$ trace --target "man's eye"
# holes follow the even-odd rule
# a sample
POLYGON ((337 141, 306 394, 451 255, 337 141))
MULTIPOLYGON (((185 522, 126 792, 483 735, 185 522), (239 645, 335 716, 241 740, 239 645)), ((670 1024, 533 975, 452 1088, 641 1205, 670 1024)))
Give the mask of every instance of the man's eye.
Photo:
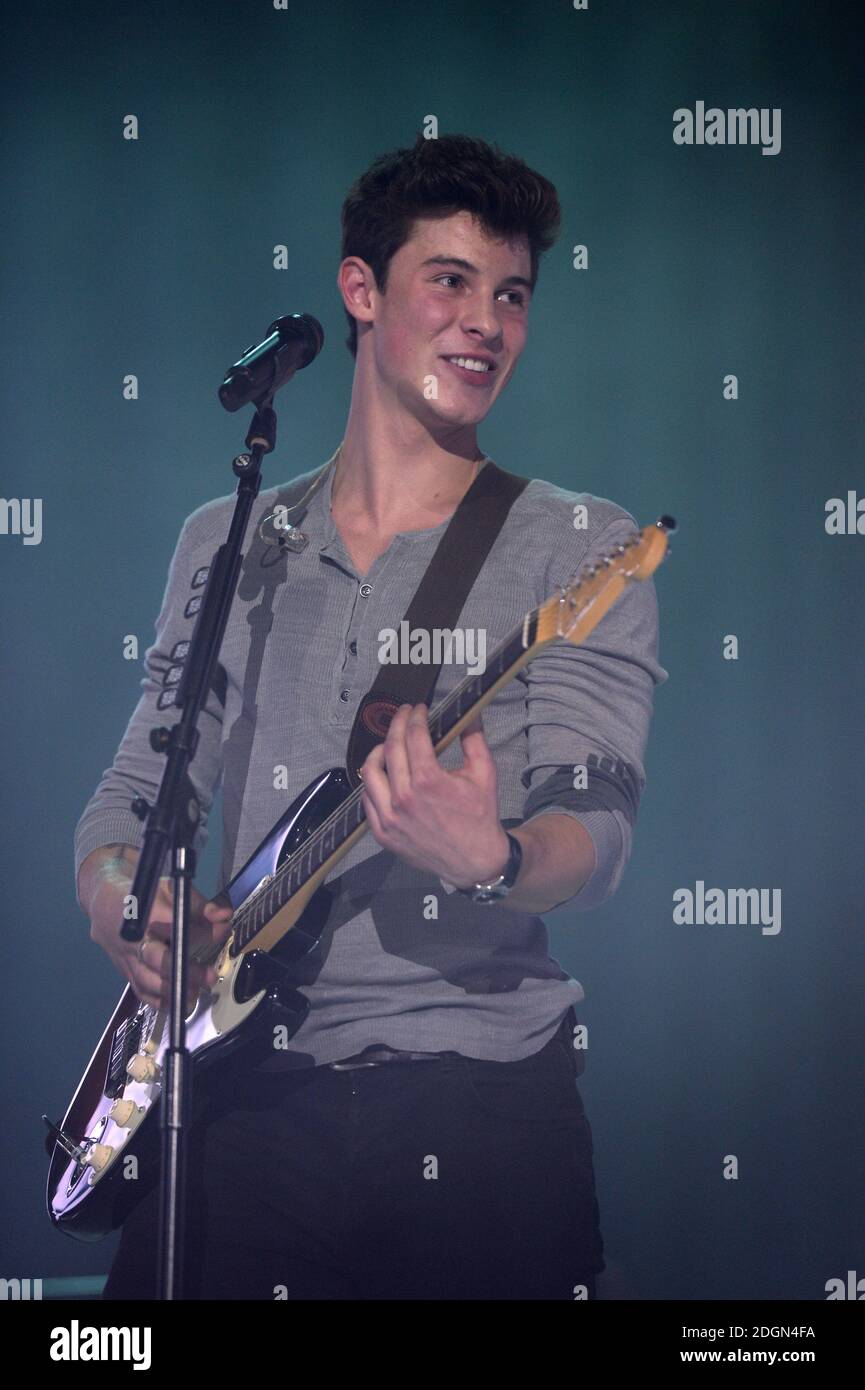
MULTIPOLYGON (((510 301, 517 307, 525 306, 526 300, 524 293, 516 289, 510 289, 499 292, 499 296, 504 295, 512 297, 510 301)), ((454 287, 464 283, 462 276, 457 273, 449 272, 435 277, 434 283, 442 283, 448 281, 453 282, 454 287)))

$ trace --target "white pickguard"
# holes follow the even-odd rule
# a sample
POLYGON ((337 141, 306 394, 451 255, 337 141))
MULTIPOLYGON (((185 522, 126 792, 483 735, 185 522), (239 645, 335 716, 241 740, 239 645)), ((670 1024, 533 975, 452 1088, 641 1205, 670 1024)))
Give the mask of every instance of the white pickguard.
MULTIPOLYGON (((152 1081, 137 1081, 129 1077, 119 1100, 132 1102, 135 1108, 128 1123, 121 1126, 109 1114, 115 1102, 104 1096, 91 1116, 85 1131, 87 1137, 111 1150, 110 1156, 97 1151, 104 1161, 98 1168, 89 1163, 82 1168, 75 1160, 70 1160, 57 1187, 63 1210, 74 1204, 76 1196, 86 1194, 123 1159, 124 1150, 147 1113, 159 1102, 162 1091, 161 1075, 152 1081)), ((194 1010, 186 1021, 186 1047, 193 1057, 241 1025, 257 1007, 266 992, 261 991, 240 1005, 233 997, 233 983, 241 958, 231 959, 226 949, 217 966, 228 973, 219 978, 212 991, 202 992, 194 1010)), ((161 1072, 168 1043, 166 1011, 142 1006, 139 1012, 145 1020, 138 1056, 149 1056, 161 1072)))

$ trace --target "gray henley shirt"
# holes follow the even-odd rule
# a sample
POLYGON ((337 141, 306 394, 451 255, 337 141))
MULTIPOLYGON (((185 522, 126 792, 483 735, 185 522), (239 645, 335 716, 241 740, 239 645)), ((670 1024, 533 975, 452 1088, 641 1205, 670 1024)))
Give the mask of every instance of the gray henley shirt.
MULTIPOLYGON (((190 772, 204 811, 197 847, 206 842, 208 813, 221 777, 223 810, 222 881, 235 875, 306 784, 328 767, 343 766, 356 708, 377 675, 382 630, 397 628, 448 524, 397 534, 366 575, 357 574, 330 513, 332 469, 291 521, 301 526, 310 543, 296 554, 263 543, 258 527, 282 500, 316 479, 318 467, 288 484, 261 492, 247 530, 240 582, 190 772)), ((584 990, 550 955, 547 931, 541 917, 477 903, 382 848, 367 831, 326 879, 334 899, 320 943, 296 968, 298 985, 310 1001, 310 1013, 288 1046, 263 1065, 269 1070, 323 1064, 353 1055, 371 1044, 505 1061, 526 1057, 543 1046, 584 990)), ((654 581, 633 583, 580 647, 559 638, 500 690, 481 715, 496 767, 500 819, 508 829, 551 811, 570 815, 585 825, 596 851, 595 871, 568 905, 589 910, 615 893, 631 852, 633 829, 645 780, 644 757, 655 689, 669 674, 658 663, 658 612, 654 581), (577 767, 586 768, 587 786, 574 789, 577 767)), ((153 801, 165 762, 149 745, 150 728, 178 718, 173 699, 212 555, 226 537, 234 495, 204 504, 186 520, 175 548, 153 645, 145 652, 142 694, 113 760, 81 815, 75 834, 75 868, 97 847, 117 843, 141 846, 142 826, 129 807, 138 793, 153 801)), ((485 631, 487 657, 530 611, 590 562, 633 534, 637 524, 631 514, 604 498, 533 478, 516 500, 454 627, 485 631)), ((445 662, 431 703, 436 706, 473 668, 445 662)), ((462 766, 459 738, 440 755, 446 769, 462 766)))

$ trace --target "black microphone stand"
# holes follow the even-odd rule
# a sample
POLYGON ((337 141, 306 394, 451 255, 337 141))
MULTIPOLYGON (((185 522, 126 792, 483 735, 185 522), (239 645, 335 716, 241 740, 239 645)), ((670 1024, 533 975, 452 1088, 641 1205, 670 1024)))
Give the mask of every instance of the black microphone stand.
POLYGON ((196 864, 194 841, 201 810, 188 770, 198 744, 198 720, 210 688, 235 594, 243 556, 240 548, 261 482, 261 459, 275 448, 277 422, 270 391, 256 402, 256 412, 244 443, 251 453, 235 456, 232 466, 238 481, 236 503, 227 539, 217 551, 211 563, 203 599, 175 699, 183 714, 172 728, 153 728, 150 738, 152 748, 166 753, 167 760, 157 797, 152 807, 137 797, 132 809, 147 824, 131 893, 138 908, 135 919, 123 923, 120 935, 129 942, 143 939, 166 854, 171 853, 174 889, 168 1046, 164 1056, 161 1103, 162 1161, 159 1225, 158 1298, 171 1301, 183 1298, 187 1125, 191 1104, 191 1070, 185 1029, 190 899, 196 864))

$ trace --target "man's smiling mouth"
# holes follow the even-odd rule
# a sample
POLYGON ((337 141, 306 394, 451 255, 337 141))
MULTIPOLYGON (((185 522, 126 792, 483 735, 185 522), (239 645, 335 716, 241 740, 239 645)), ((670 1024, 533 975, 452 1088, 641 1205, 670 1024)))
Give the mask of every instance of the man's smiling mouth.
POLYGON ((472 371, 481 374, 490 374, 496 369, 492 363, 480 358, 462 355, 449 355, 444 357, 445 360, 466 370, 472 371))

